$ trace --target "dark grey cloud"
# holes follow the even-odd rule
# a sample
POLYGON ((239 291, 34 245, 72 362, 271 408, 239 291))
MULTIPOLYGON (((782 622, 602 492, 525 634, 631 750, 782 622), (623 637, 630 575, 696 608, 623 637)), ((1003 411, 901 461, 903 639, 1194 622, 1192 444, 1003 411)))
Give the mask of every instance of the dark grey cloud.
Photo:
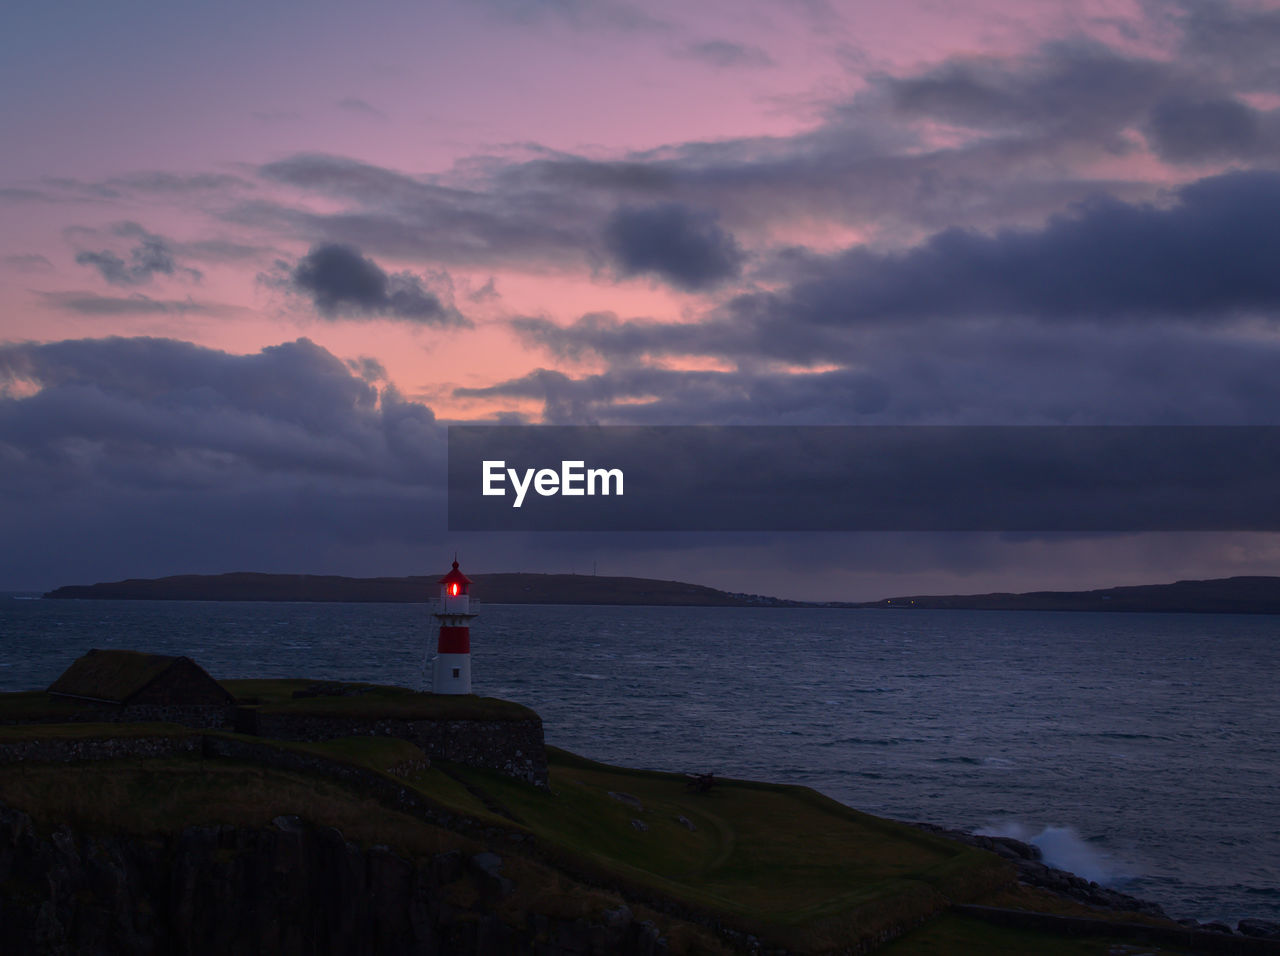
POLYGON ((96 251, 82 250, 74 257, 77 263, 95 268, 107 282, 117 285, 136 285, 148 283, 157 275, 173 276, 179 272, 198 281, 201 277, 200 271, 188 268, 179 268, 170 244, 164 237, 148 232, 135 222, 118 223, 113 231, 118 235, 136 238, 136 243, 128 252, 128 260, 109 249, 96 251))
POLYGON ((143 170, 109 177, 99 181, 85 180, 72 177, 47 177, 41 180, 44 196, 50 201, 83 201, 108 202, 127 198, 132 195, 178 198, 211 195, 233 195, 256 188, 256 184, 247 178, 227 173, 185 172, 162 170, 143 170))
POLYGON ((1157 104, 1150 116, 1150 133, 1153 147, 1162 158, 1171 162, 1196 162, 1251 157, 1275 147, 1275 143, 1267 128, 1272 123, 1267 115, 1234 98, 1201 99, 1173 98, 1157 104))
MULTIPOLYGON (((305 154, 262 165, 259 177, 332 201, 322 213, 316 204, 264 189, 251 197, 238 176, 147 173, 96 184, 54 179, 40 186, 52 195, 103 200, 148 190, 225 196, 214 210, 224 221, 293 243, 352 245, 375 257, 387 256, 468 268, 600 269, 613 253, 602 239, 616 210, 673 204, 716 213, 718 227, 751 252, 753 267, 769 257, 754 255, 800 221, 853 225, 874 244, 897 246, 951 226, 985 229, 1040 225, 1047 216, 1102 192, 1126 202, 1154 199, 1155 185, 1140 178, 1106 180, 1072 173, 1147 148, 1171 162, 1271 161, 1280 142, 1277 117, 1248 105, 1228 61, 1255 28, 1265 33, 1268 24, 1191 5, 1174 15, 1174 26, 1185 31, 1184 58, 1144 56, 1091 41, 1056 42, 1008 57, 958 57, 893 75, 876 75, 856 94, 820 107, 812 127, 795 135, 667 144, 607 161, 528 145, 502 155, 474 158, 441 175, 422 175, 333 156, 305 154), (939 122, 952 128, 944 146, 935 134, 939 122)), ((572 2, 513 4, 506 11, 517 18, 596 16, 595 5, 572 2)), ((701 53, 729 63, 742 51, 728 40, 707 40, 701 53)))
POLYGON ((356 376, 342 360, 304 339, 238 356, 171 339, 112 339, 0 346, 0 494, 10 506, 0 510, 0 535, 24 545, 0 559, 0 580, 64 583, 66 574, 94 573, 98 579, 174 570, 295 569, 331 566, 415 569, 413 551, 442 530, 444 431, 428 408, 356 376), (38 388, 25 398, 3 397, 13 381, 38 388))
POLYGON ((799 220, 844 223, 895 242, 947 226, 1034 225, 1066 205, 1102 191, 1125 201, 1153 197, 1150 182, 1076 177, 1067 171, 1144 147, 1132 130, 1147 127, 1154 106, 1174 98, 1221 96, 1211 84, 1164 61, 1131 56, 1097 44, 1048 44, 1032 55, 980 61, 957 59, 910 75, 876 77, 856 96, 827 106, 811 129, 792 136, 677 143, 607 161, 531 147, 519 158, 487 157, 441 176, 418 176, 334 156, 300 155, 261 166, 262 177, 339 201, 343 208, 326 214, 300 203, 262 199, 232 204, 222 215, 232 222, 316 242, 349 243, 375 254, 412 256, 448 264, 536 268, 598 266, 611 251, 600 243, 615 210, 676 204, 692 210, 713 210, 720 227, 748 247, 768 242, 772 228, 799 220), (938 121, 959 127, 965 135, 952 145, 938 146, 930 138, 938 121))
POLYGON ((766 51, 756 46, 718 39, 689 43, 680 50, 680 55, 690 59, 695 59, 721 69, 737 68, 746 69, 758 69, 771 67, 776 64, 766 51))
POLYGON ((57 474, 61 483, 83 480, 84 475, 72 468, 79 448, 95 449, 85 464, 95 480, 202 489, 223 474, 229 483, 273 473, 358 478, 411 484, 429 476, 436 463, 438 428, 428 407, 400 401, 393 389, 380 391, 352 373, 341 360, 305 339, 268 348, 257 354, 237 356, 171 339, 84 340, 0 347, 0 380, 17 377, 41 387, 32 397, 4 401, 0 438, 16 458, 39 473, 57 474))
POLYGON ((745 323, 735 333, 714 319, 702 322, 676 323, 635 319, 623 320, 611 312, 587 313, 567 325, 557 323, 545 317, 517 317, 509 320, 510 327, 526 343, 538 346, 561 358, 576 360, 595 354, 616 363, 674 354, 719 356, 737 358, 755 353, 754 336, 748 335, 745 323))
POLYGON ((217 264, 253 262, 265 263, 280 255, 280 251, 267 246, 243 242, 214 235, 207 238, 181 240, 155 233, 132 219, 112 222, 107 228, 76 226, 65 228, 64 237, 77 246, 105 243, 120 247, 119 239, 129 240, 132 245, 121 254, 113 249, 82 249, 76 256, 75 262, 94 268, 111 284, 123 286, 144 285, 159 275, 199 282, 203 277, 201 270, 182 263, 192 261, 217 264))
MULTIPOLYGON (((218 237, 183 241, 158 235, 148 230, 134 220, 123 220, 112 224, 109 231, 113 235, 136 240, 140 243, 150 242, 159 244, 173 256, 217 263, 233 262, 262 259, 273 251, 268 247, 218 237)), ((197 270, 187 269, 186 273, 198 279, 201 275, 197 270)))
POLYGON ((1280 273, 1273 264, 1280 242, 1280 173, 1241 172, 1203 179, 1176 191, 1174 201, 1158 206, 1099 199, 1034 230, 1007 230, 989 234, 949 229, 899 253, 876 253, 860 247, 827 258, 808 256, 794 266, 795 279, 775 290, 741 294, 696 321, 623 320, 611 313, 589 313, 564 326, 544 317, 516 317, 509 326, 526 342, 570 361, 598 355, 614 365, 625 366, 669 356, 704 356, 748 364, 777 359, 803 364, 864 363, 876 353, 865 337, 868 330, 906 326, 925 343, 935 342, 948 324, 979 341, 1041 326, 1076 325, 1109 335, 1126 326, 1150 326, 1153 335, 1171 334, 1174 327, 1198 326, 1236 336, 1249 321, 1260 319, 1270 326, 1280 314, 1280 273))
POLYGON ((126 296, 105 296, 90 292, 72 291, 53 293, 42 293, 44 300, 54 307, 66 311, 89 315, 201 314, 215 316, 229 316, 241 311, 238 307, 228 306, 219 303, 192 299, 159 299, 136 293, 126 296))
POLYGON ((369 383, 388 382, 389 378, 386 368, 378 359, 370 356, 361 356, 357 358, 345 360, 351 371, 364 381, 369 383))
POLYGON ((295 290, 310 298, 321 315, 327 317, 385 317, 436 326, 469 326, 470 322, 435 293, 426 288, 421 278, 409 273, 389 274, 354 247, 336 244, 315 245, 289 272, 288 281, 295 290))
POLYGON ((694 291, 708 288, 740 274, 744 258, 742 250, 732 235, 718 225, 714 212, 676 203, 668 203, 647 207, 622 206, 609 218, 604 231, 605 245, 622 275, 652 275, 683 289, 694 291))
POLYGON ((495 277, 491 275, 484 284, 468 293, 468 300, 477 303, 501 299, 501 295, 497 290, 495 277))
POLYGON ((261 167, 261 174, 269 181, 303 189, 347 203, 346 210, 323 214, 281 201, 257 200, 232 204, 221 216, 231 223, 320 243, 348 244, 376 254, 461 265, 513 265, 558 268, 581 265, 585 251, 598 247, 600 224, 606 213, 605 200, 568 189, 533 189, 519 196, 506 189, 447 186, 430 177, 420 177, 340 157, 305 153, 261 167))
MULTIPOLYGON (((1159 580, 1251 567, 1267 556, 1267 544, 1244 536, 1128 536, 1093 539, 1014 540, 1007 536, 781 535, 446 535, 443 526, 444 429, 426 407, 375 388, 336 357, 304 339, 240 356, 166 339, 111 339, 0 347, 0 386, 14 380, 39 383, 40 391, 24 399, 0 398, 0 493, 11 506, 0 510, 0 537, 23 545, 0 554, 0 582, 30 588, 173 573, 242 570, 363 574, 414 574, 459 546, 467 563, 486 570, 565 570, 598 559, 601 572, 655 575, 786 596, 866 599, 919 591, 981 591, 1009 581, 1029 587, 1111 585, 1110 574, 1141 569, 1159 580)), ((1263 389, 1253 400, 1277 408, 1273 347, 1238 343, 1235 367, 1222 363, 1221 346, 1191 338, 1149 362, 1207 400, 1232 400, 1230 382, 1263 389), (1183 355, 1183 365, 1168 365, 1172 353, 1183 355)), ((719 395, 723 412, 731 394, 757 417, 770 403, 764 374, 716 390, 714 374, 678 373, 631 385, 673 391, 667 414, 702 395, 719 395)), ((1046 394, 1040 405, 1051 407, 1066 374, 1046 390, 1042 366, 1026 368, 1022 387, 1008 390, 1006 409, 1022 397, 1046 394)), ((1089 357, 1107 353, 1101 339, 1066 357, 1079 396, 1089 395, 1098 370, 1088 369, 1089 357)), ((940 407, 981 379, 985 343, 970 343, 968 384, 957 375, 936 391, 940 407)), ((915 377, 916 401, 929 392, 930 369, 915 377)), ((1029 356, 1053 354, 1043 342, 1023 346, 1029 356)), ((1142 342, 1121 350, 1130 361, 1143 359, 1142 342)), ((837 402, 841 391, 822 386, 812 393, 837 402)), ((899 413, 911 399, 889 392, 899 413)), ((898 354, 904 366, 913 350, 904 343, 898 354)), ((1009 369, 1014 364, 995 359, 990 367, 1009 369)), ((1099 411, 1115 393, 1097 396, 1099 411)), ((957 367, 938 356, 938 368, 957 367)))
POLYGON ((78 264, 91 266, 97 269, 105 280, 112 284, 129 285, 147 283, 156 274, 172 275, 175 271, 175 262, 170 252, 162 244, 145 241, 130 251, 130 260, 127 264, 122 258, 109 250, 95 251, 82 251, 76 255, 75 260, 78 264))
POLYGON ((1215 0, 1181 0, 1165 10, 1181 33, 1181 56, 1196 68, 1227 77, 1231 83, 1246 91, 1280 92, 1280 65, 1274 53, 1280 43, 1280 10, 1273 7, 1226 3, 1215 0))
MULTIPOLYGON (((105 250, 100 252, 83 251, 76 254, 75 261, 79 264, 92 266, 98 270, 106 281, 115 284, 132 284, 150 279, 150 272, 144 270, 139 274, 132 273, 130 269, 120 257, 112 252, 105 250)), ((168 271, 172 272, 172 265, 168 271)))
POLYGON ((1200 64, 1127 56, 1099 43, 1058 43, 1048 44, 1026 57, 953 59, 920 74, 880 79, 898 112, 908 117, 920 116, 996 135, 1021 139, 1026 146, 1038 138, 1042 147, 1057 140, 1067 147, 1095 143, 1119 154, 1135 148, 1125 135, 1132 125, 1144 129, 1152 149, 1167 162, 1193 162, 1280 156, 1277 115, 1253 108, 1235 95, 1251 85, 1230 82, 1228 62, 1200 64))
POLYGON ((255 189, 255 184, 240 176, 221 173, 182 173, 159 170, 149 170, 110 178, 103 184, 109 188, 116 188, 145 193, 175 195, 210 193, 224 193, 255 189))
POLYGON ((1091 137, 1108 136, 1120 125, 1143 113, 1154 101, 1186 81, 1165 62, 1124 55, 1101 44, 1089 42, 1054 42, 1022 57, 953 58, 917 75, 881 78, 896 110, 907 116, 921 116, 976 129, 1005 130, 1024 133, 1035 130, 1069 130, 1074 135, 1091 137))
POLYGON ((542 402, 545 421, 558 424, 1280 424, 1280 347, 1270 333, 1226 333, 1209 326, 1130 326, 924 323, 912 326, 884 325, 826 338, 825 362, 838 367, 806 372, 764 361, 766 340, 754 357, 745 356, 730 370, 664 368, 645 364, 635 354, 601 371, 578 376, 545 368, 486 388, 459 390, 459 396, 542 402))
MULTIPOLYGON (((812 127, 795 135, 674 143, 605 161, 529 145, 516 154, 476 158, 443 175, 416 175, 340 157, 305 154, 263 165, 261 177, 339 202, 338 210, 321 213, 312 205, 275 198, 233 202, 220 214, 233 223, 312 242, 352 244, 371 253, 470 267, 597 269, 614 257, 626 269, 631 260, 618 233, 617 211, 666 206, 715 215, 715 225, 752 254, 753 268, 770 258, 756 254, 799 221, 855 226, 875 247, 899 246, 948 228, 1039 227, 1050 215, 1102 194, 1127 203, 1156 200, 1158 186, 1144 177, 1100 179, 1093 169, 1148 150, 1170 162, 1269 162, 1280 153, 1280 117, 1248 105, 1226 70, 1215 68, 1203 52, 1186 61, 1134 54, 1092 40, 1046 43, 1028 53, 1003 57, 955 57, 907 73, 873 75, 859 93, 822 106, 812 127), (949 127, 945 143, 939 145, 938 124, 949 127)), ((641 248, 641 259, 657 260, 664 251, 641 248)), ((671 273, 664 260, 650 274, 671 273)))
POLYGON ((776 319, 830 325, 950 316, 1025 316, 1046 320, 1072 319, 1175 318, 1215 322, 1242 312, 1274 317, 1280 308, 1280 270, 1275 269, 1275 250, 1280 239, 1280 172, 1237 172, 1204 179, 1176 190, 1177 201, 1168 207, 1099 199, 1051 219, 1042 230, 1003 230, 991 235, 957 229, 947 230, 900 254, 877 254, 858 247, 832 259, 826 276, 800 282, 782 294, 763 293, 739 298, 732 308, 744 320, 771 314, 776 319))

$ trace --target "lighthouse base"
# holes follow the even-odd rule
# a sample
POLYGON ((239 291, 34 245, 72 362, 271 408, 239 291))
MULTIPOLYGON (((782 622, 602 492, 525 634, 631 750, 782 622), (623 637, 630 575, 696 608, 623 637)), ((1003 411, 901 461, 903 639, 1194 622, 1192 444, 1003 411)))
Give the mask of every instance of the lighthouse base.
POLYGON ((470 654, 456 654, 442 653, 437 655, 434 661, 432 689, 435 694, 471 694, 471 684, 470 654))

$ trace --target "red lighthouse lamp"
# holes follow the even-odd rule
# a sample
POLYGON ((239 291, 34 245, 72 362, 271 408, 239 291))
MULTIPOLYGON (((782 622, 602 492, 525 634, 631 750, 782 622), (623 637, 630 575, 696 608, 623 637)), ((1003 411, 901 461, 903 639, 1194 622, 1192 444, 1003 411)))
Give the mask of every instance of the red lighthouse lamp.
POLYGON ((460 571, 458 561, 455 560, 450 571, 438 581, 441 587, 440 610, 433 615, 440 622, 436 656, 434 661, 432 689, 437 694, 471 694, 471 668, 469 622, 478 615, 469 612, 470 588, 473 582, 460 571))

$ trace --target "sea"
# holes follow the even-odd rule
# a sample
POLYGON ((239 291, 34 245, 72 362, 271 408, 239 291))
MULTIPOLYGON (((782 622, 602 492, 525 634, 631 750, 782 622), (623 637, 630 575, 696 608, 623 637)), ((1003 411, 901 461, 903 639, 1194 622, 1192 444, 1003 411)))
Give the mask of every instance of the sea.
MULTIPOLYGON (((612 764, 800 784, 873 814, 1019 838, 1038 844, 1050 864, 1161 904, 1172 917, 1235 922, 1244 916, 1280 920, 1280 616, 973 611, 483 605, 472 631, 474 691, 526 704, 541 713, 548 743, 612 764)), ((0 598, 0 691, 46 687, 77 655, 98 646, 191 656, 217 678, 305 677, 423 686, 434 635, 429 605, 370 604, 78 601, 0 598)))

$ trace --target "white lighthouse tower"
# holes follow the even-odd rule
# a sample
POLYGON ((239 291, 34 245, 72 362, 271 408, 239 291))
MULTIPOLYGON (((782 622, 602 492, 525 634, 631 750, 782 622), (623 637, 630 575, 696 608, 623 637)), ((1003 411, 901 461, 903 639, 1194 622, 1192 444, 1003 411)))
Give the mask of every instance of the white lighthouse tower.
POLYGON ((433 673, 433 691, 438 694, 471 694, 471 670, 469 622, 478 615, 471 613, 469 606, 469 590, 472 583, 459 569, 459 563, 455 558, 450 572, 440 579, 441 591, 441 608, 434 616, 440 623, 436 656, 433 673))

